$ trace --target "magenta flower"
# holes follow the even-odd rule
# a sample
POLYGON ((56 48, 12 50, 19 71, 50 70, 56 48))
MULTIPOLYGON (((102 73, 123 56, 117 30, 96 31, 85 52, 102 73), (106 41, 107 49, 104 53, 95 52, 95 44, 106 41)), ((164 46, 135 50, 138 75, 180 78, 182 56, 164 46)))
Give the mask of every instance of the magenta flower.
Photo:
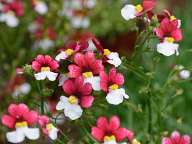
POLYGON ((175 131, 171 134, 171 137, 164 137, 162 140, 162 144, 190 144, 191 143, 191 139, 190 136, 187 135, 181 136, 179 132, 175 131))
POLYGON ((2 121, 3 125, 4 125, 11 129, 15 129, 16 130, 7 133, 6 136, 9 142, 14 143, 19 143, 23 141, 24 141, 25 137, 26 137, 31 140, 35 140, 39 138, 39 129, 37 128, 31 128, 27 127, 30 126, 30 127, 36 123, 38 119, 38 113, 34 111, 30 111, 28 107, 24 104, 20 104, 16 105, 17 104, 12 104, 8 107, 8 111, 9 115, 3 115, 2 117, 2 121))
POLYGON ((115 68, 111 68, 108 75, 104 72, 105 71, 100 72, 100 86, 103 91, 107 93, 106 99, 109 104, 117 105, 121 103, 122 103, 124 98, 128 99, 130 97, 124 92, 126 91, 122 88, 120 88, 124 83, 124 77, 121 73, 117 73, 116 69, 115 68))
POLYGON ((134 133, 131 131, 125 128, 120 127, 120 121, 118 117, 116 116, 112 116, 114 117, 111 117, 109 121, 108 121, 106 117, 99 117, 97 121, 97 125, 96 127, 92 127, 91 134, 96 140, 100 142, 104 142, 104 144, 110 143, 114 143, 121 142, 127 138, 128 138, 129 141, 133 141, 132 140, 134 136, 134 133))
POLYGON ((91 84, 87 83, 84 83, 83 77, 79 77, 75 79, 69 79, 64 82, 63 89, 65 93, 68 96, 62 96, 61 95, 60 100, 56 107, 57 110, 63 110, 64 108, 64 114, 71 119, 74 120, 78 118, 82 115, 82 108, 87 108, 91 107, 94 100, 94 97, 90 94, 92 93, 92 89, 91 84))
POLYGON ((45 80, 47 78, 51 81, 52 81, 56 80, 58 73, 53 72, 57 70, 59 66, 58 62, 54 60, 54 59, 47 55, 43 56, 45 55, 38 55, 32 63, 32 67, 35 72, 38 72, 36 73, 35 74, 35 78, 38 80, 45 80))
POLYGON ((83 75, 84 79, 84 82, 89 82, 94 90, 100 90, 100 85, 99 83, 100 79, 98 75, 99 75, 100 71, 103 71, 104 69, 104 67, 102 63, 102 60, 98 59, 96 59, 95 54, 92 52, 87 52, 84 54, 78 53, 74 56, 74 60, 75 64, 72 64, 68 66, 69 72, 69 76, 73 78, 76 78, 83 75))

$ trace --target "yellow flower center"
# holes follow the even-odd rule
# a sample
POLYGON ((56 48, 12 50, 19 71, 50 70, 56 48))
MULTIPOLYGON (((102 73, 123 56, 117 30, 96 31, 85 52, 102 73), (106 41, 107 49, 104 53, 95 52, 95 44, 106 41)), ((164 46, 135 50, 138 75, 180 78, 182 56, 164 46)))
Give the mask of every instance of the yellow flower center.
POLYGON ((176 18, 175 16, 170 16, 170 20, 172 21, 177 19, 176 18))
POLYGON ((136 140, 138 139, 133 139, 132 144, 142 144, 138 141, 136 140))
POLYGON ((116 139, 114 135, 110 135, 112 136, 105 136, 104 138, 104 142, 115 141, 116 139))
POLYGON ((119 86, 116 84, 114 84, 109 87, 111 90, 115 90, 118 89, 119 86))
POLYGON ((26 121, 22 121, 24 122, 17 122, 15 125, 16 128, 19 128, 28 126, 26 121))
POLYGON ((73 54, 74 52, 75 51, 71 49, 67 49, 66 51, 65 49, 65 53, 69 56, 73 54))
POLYGON ((68 102, 71 104, 77 104, 78 103, 78 99, 74 96, 70 96, 68 99, 68 102))
POLYGON ((143 7, 139 4, 140 5, 136 5, 135 8, 138 14, 139 13, 143 11, 143 7))
POLYGON ((165 41, 171 43, 175 42, 174 41, 174 38, 170 37, 165 38, 165 41))
POLYGON ((83 76, 86 78, 92 77, 93 75, 93 73, 91 72, 87 72, 83 73, 83 76))
POLYGON ((41 72, 46 72, 50 71, 50 67, 42 67, 41 70, 41 72))
POLYGON ((54 125, 51 123, 50 123, 46 125, 47 130, 50 131, 54 128, 54 125))
POLYGON ((104 49, 104 55, 107 56, 111 54, 111 51, 108 49, 104 49))

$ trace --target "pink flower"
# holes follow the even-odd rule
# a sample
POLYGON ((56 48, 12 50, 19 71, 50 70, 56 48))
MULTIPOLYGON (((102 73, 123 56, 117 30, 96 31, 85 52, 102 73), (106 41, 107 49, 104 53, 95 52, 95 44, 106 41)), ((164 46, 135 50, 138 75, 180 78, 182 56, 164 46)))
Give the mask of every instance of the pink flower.
POLYGON ((159 27, 157 28, 155 28, 155 32, 157 36, 158 37, 162 40, 167 37, 170 37, 174 39, 174 41, 178 42, 178 41, 182 40, 182 32, 180 28, 178 28, 178 26, 179 24, 177 19, 173 20, 172 20, 168 18, 164 18, 161 22, 159 27))
POLYGON ((162 144, 190 144, 191 143, 191 139, 190 136, 187 135, 181 136, 179 132, 175 131, 171 134, 171 137, 167 138, 169 137, 164 137, 162 140, 162 144))
POLYGON ((10 104, 8 108, 8 111, 9 115, 3 115, 2 117, 2 121, 3 125, 4 125, 10 128, 14 128, 16 123, 19 122, 27 122, 27 124, 32 125, 36 123, 38 119, 38 113, 34 111, 30 111, 28 107, 24 104, 10 104))
POLYGON ((106 117, 99 117, 97 121, 97 126, 93 127, 92 126, 91 134, 97 141, 102 142, 107 142, 111 141, 116 142, 120 142, 128 138, 129 141, 133 141, 132 140, 134 136, 134 133, 131 131, 125 128, 120 127, 120 121, 118 117, 116 116, 112 116, 114 117, 111 117, 109 121, 108 121, 106 117))
POLYGON ((101 89, 106 92, 110 91, 110 86, 115 85, 122 86, 124 83, 124 77, 121 73, 117 73, 116 69, 115 68, 111 68, 108 75, 103 71, 100 72, 100 80, 101 78, 100 83, 101 89))
POLYGON ((51 123, 50 123, 49 119, 46 115, 42 115, 38 117, 38 122, 41 127, 44 134, 48 136, 53 140, 57 139, 57 134, 59 130, 51 123))
POLYGON ((55 70, 56 72, 59 66, 58 62, 56 61, 51 57, 47 55, 43 56, 45 55, 38 55, 32 63, 32 69, 36 72, 35 77, 37 80, 43 80, 47 78, 51 81, 57 80, 56 79, 56 78, 58 74, 59 73, 54 73, 55 70))
POLYGON ((84 83, 83 77, 79 77, 75 79, 69 79, 64 82, 63 89, 66 94, 70 97, 70 96, 74 96, 78 99, 79 103, 83 108, 87 108, 91 107, 94 100, 94 97, 90 94, 92 93, 92 89, 91 84, 87 83, 84 83))

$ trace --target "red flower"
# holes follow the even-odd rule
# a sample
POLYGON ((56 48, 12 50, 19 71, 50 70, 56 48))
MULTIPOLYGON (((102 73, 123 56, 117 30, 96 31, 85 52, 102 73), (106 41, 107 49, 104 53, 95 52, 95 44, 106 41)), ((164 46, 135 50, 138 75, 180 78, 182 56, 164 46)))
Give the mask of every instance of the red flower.
POLYGON ((98 75, 104 68, 102 64, 102 60, 99 60, 95 58, 95 54, 92 52, 87 52, 84 54, 78 53, 74 56, 74 60, 75 64, 73 64, 69 65, 68 70, 69 68, 69 76, 73 78, 79 77, 80 76, 84 73, 88 72, 92 72, 93 75, 98 75))
POLYGON ((2 123, 8 127, 10 128, 14 128, 16 123, 19 122, 27 122, 27 124, 32 125, 36 123, 38 119, 38 113, 34 111, 30 111, 28 107, 24 104, 17 104, 19 105, 14 104, 10 104, 9 108, 8 106, 8 111, 9 115, 3 115, 2 118, 2 123))
MULTIPOLYGON (((156 6, 157 0, 143 0, 142 3, 141 11, 137 14, 139 16, 144 14, 144 13, 152 11, 152 9, 156 6)), ((137 6, 139 6, 138 4, 137 6)), ((138 10, 140 10, 139 8, 138 10)))
POLYGON ((166 137, 165 136, 162 140, 162 144, 190 144, 191 143, 191 139, 190 136, 187 135, 181 136, 179 132, 175 131, 174 131, 171 136, 170 138, 166 137))
POLYGON ((159 37, 160 39, 164 39, 166 37, 171 37, 175 40, 173 41, 178 41, 182 40, 182 33, 181 29, 178 28, 178 26, 179 24, 177 19, 173 20, 172 20, 168 18, 164 18, 161 22, 159 27, 157 28, 155 28, 155 32, 158 38, 159 37))
POLYGON ((49 71, 54 71, 58 69, 59 65, 57 61, 54 60, 54 59, 47 55, 43 56, 45 55, 38 55, 32 63, 32 67, 34 71, 35 70, 37 72, 42 71, 42 68, 47 68, 51 70, 49 71))
POLYGON ((65 93, 69 96, 74 96, 80 101, 78 101, 80 105, 84 108, 88 108, 91 107, 94 100, 94 98, 95 97, 91 96, 92 90, 91 84, 87 83, 84 84, 84 82, 83 77, 79 77, 75 79, 69 79, 64 82, 63 89, 65 93))
POLYGON ((105 71, 100 72, 100 86, 103 91, 108 92, 110 87, 110 86, 115 85, 120 86, 124 84, 124 77, 121 73, 117 73, 117 72, 115 68, 111 68, 108 75, 104 72, 105 71))
POLYGON ((107 138, 115 138, 115 141, 120 142, 126 138, 130 141, 133 139, 134 133, 131 131, 125 128, 120 127, 120 121, 118 117, 116 116, 112 116, 114 117, 111 117, 109 121, 108 121, 106 117, 99 117, 97 121, 97 125, 96 127, 92 127, 91 133, 94 138, 100 142, 104 142, 107 138))
POLYGON ((24 12, 24 10, 23 3, 19 0, 14 0, 14 1, 10 3, 6 2, 4 2, 5 4, 3 6, 3 10, 1 11, 6 12, 13 11, 14 12, 16 16, 22 16, 24 12))

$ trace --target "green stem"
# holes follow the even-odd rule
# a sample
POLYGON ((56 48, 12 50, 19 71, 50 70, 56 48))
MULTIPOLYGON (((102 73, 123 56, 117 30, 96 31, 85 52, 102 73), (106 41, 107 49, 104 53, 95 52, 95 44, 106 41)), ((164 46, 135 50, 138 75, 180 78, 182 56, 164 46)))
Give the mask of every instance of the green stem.
POLYGON ((37 82, 37 86, 41 99, 40 97, 40 102, 41 114, 42 114, 46 113, 44 111, 44 97, 42 91, 42 86, 41 82, 37 82))

